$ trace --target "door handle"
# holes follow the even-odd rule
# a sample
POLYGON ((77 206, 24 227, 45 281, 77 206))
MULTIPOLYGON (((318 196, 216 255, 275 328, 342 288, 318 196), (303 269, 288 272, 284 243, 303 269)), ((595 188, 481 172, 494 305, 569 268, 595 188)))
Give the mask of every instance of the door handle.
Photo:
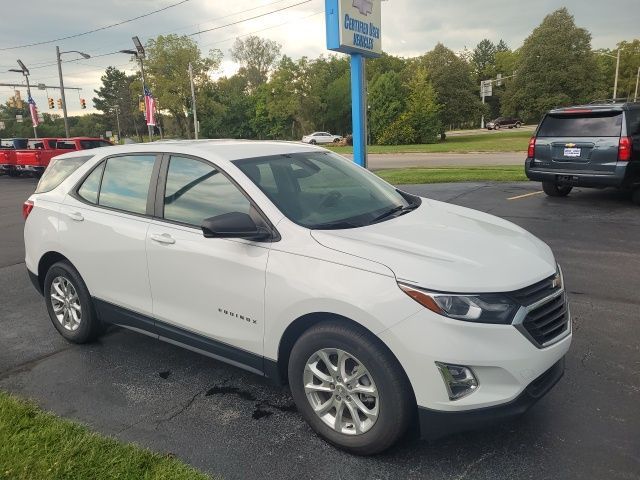
POLYGON ((175 244, 175 239, 173 238, 168 234, 153 234, 149 237, 154 241, 163 244, 175 244))
POLYGON ((77 212, 69 212, 67 214, 69 218, 75 221, 83 221, 84 219, 83 215, 81 213, 77 212))

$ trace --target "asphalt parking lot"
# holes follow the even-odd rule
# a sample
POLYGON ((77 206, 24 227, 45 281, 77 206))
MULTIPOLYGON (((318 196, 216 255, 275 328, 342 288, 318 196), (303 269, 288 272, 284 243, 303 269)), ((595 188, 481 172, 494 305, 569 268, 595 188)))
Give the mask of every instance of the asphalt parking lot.
POLYGON ((618 192, 576 189, 567 199, 551 199, 539 193, 538 183, 494 184, 490 183, 444 184, 406 187, 411 192, 489 212, 517 223, 548 242, 564 269, 573 317, 574 342, 567 356, 567 372, 559 384, 521 419, 486 430, 453 436, 433 443, 408 440, 382 456, 362 458, 340 452, 316 437, 296 412, 289 394, 244 371, 129 331, 114 330, 94 344, 82 346, 68 344, 56 333, 48 318, 41 298, 28 282, 23 261, 21 205, 37 183, 32 179, 0 178, 0 388, 35 400, 44 408, 84 423, 97 431, 162 452, 171 452, 199 469, 230 479, 296 478, 375 479, 504 479, 636 479, 640 477, 640 210, 630 202, 629 196, 618 192))

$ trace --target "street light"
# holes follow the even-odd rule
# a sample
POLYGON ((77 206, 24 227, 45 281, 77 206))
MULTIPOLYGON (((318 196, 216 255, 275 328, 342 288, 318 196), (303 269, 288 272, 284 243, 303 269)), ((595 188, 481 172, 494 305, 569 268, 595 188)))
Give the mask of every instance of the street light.
MULTIPOLYGON (((130 49, 120 50, 120 53, 123 53, 137 57, 136 58, 140 64, 142 84, 143 90, 143 97, 145 94, 145 79, 143 61, 145 57, 145 51, 143 46, 137 35, 132 38, 136 50, 130 49)), ((152 141, 153 133, 152 126, 148 124, 148 130, 149 140, 152 141)), ((145 103, 145 109, 146 107, 146 101, 145 103)))
POLYGON ((620 56, 621 49, 619 48, 618 47, 617 54, 618 55, 612 55, 607 53, 601 52, 596 52, 602 55, 608 56, 612 58, 616 58, 616 68, 614 84, 613 99, 614 103, 615 102, 617 93, 618 77, 619 72, 620 56))
POLYGON ((640 80, 640 67, 638 67, 637 75, 636 78, 636 82, 634 98, 634 102, 638 101, 637 100, 638 94, 638 88, 640 80))
MULTIPOLYGON (((18 59, 17 62, 21 69, 8 69, 12 72, 22 73, 26 79, 28 98, 32 98, 31 96, 29 78, 29 74, 30 74, 28 69, 20 59, 18 59)), ((34 138, 38 138, 37 131, 35 123, 33 123, 34 138)))
POLYGON ((61 55, 67 53, 77 53, 85 59, 89 59, 91 55, 75 50, 60 52, 59 46, 56 46, 56 53, 59 76, 60 90, 63 110, 63 114, 65 130, 66 137, 69 138, 70 136, 70 131, 68 123, 68 119, 66 101, 63 79, 61 63, 61 55))

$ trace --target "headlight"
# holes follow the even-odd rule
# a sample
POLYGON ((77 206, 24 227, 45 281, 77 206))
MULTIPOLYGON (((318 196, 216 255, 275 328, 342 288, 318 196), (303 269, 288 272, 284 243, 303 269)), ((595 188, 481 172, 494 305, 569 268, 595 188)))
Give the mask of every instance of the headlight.
POLYGON ((459 320, 481 323, 502 324, 510 324, 520 306, 507 296, 498 294, 488 294, 466 295, 432 292, 399 283, 399 287, 410 297, 425 307, 434 312, 447 317, 459 320))

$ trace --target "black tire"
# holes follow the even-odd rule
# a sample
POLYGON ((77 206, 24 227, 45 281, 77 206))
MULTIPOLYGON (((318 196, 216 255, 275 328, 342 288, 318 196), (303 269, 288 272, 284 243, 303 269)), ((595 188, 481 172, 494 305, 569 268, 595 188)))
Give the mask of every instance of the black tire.
POLYGON ((515 124, 515 128, 519 128, 521 127, 521 123, 518 122, 515 124))
POLYGON ((335 138, 333 141, 333 143, 339 143, 341 139, 339 138, 335 138))
POLYGON ((312 145, 316 145, 317 143, 318 142, 314 139, 313 139, 308 142, 312 145))
POLYGON ((559 185, 553 182, 547 181, 543 181, 542 184, 543 190, 546 195, 553 197, 564 197, 568 195, 571 191, 573 187, 566 185, 559 185))
MULTIPOLYGON (((313 326, 298 339, 292 350, 288 367, 289 385, 296 405, 304 418, 317 434, 338 448, 360 455, 371 455, 382 452, 394 444, 404 435, 415 410, 415 400, 408 380, 400 364, 381 342, 369 333, 335 321, 328 321, 313 326), (308 360, 321 349, 338 349, 346 352, 361 363, 370 375, 378 393, 378 417, 365 433, 353 434, 339 432, 327 424, 315 413, 305 391, 304 373, 308 360)), ((326 397, 341 399, 338 387, 347 386, 336 383, 333 388, 333 392, 325 393, 326 397)), ((346 391, 342 391, 345 412, 347 412, 347 401, 352 407, 355 403, 346 391)), ((367 401, 366 396, 356 394, 361 402, 367 401)), ((369 375, 363 375, 356 382, 364 381, 369 375)))
POLYGON ((9 170, 8 174, 10 177, 14 177, 14 178, 19 176, 20 174, 17 170, 13 169, 11 170, 9 170))
POLYGON ((635 204, 640 206, 640 187, 638 187, 634 189, 632 193, 632 200, 635 204))
POLYGON ((47 309, 50 318, 57 331, 67 340, 74 343, 81 344, 90 342, 96 339, 103 331, 103 327, 97 315, 88 290, 80 275, 74 267, 69 263, 65 261, 61 261, 51 266, 46 274, 44 282, 44 296, 47 309), (64 278, 69 282, 77 294, 80 306, 80 310, 81 314, 79 323, 75 331, 64 327, 58 319, 54 311, 53 301, 51 295, 53 281, 59 278, 64 278))

